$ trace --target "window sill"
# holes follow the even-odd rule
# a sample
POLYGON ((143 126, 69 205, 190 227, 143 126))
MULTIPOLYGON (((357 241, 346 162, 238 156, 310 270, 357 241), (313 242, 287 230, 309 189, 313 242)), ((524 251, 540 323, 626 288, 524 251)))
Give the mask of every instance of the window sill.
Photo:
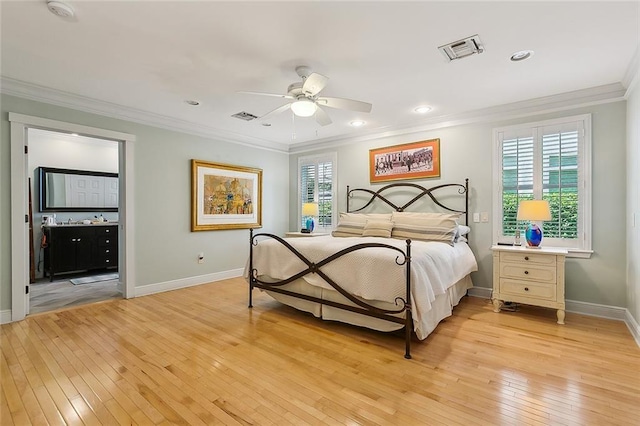
POLYGON ((574 258, 578 258, 589 259, 593 253, 593 250, 575 249, 570 248, 566 250, 568 250, 568 255, 565 257, 574 258))

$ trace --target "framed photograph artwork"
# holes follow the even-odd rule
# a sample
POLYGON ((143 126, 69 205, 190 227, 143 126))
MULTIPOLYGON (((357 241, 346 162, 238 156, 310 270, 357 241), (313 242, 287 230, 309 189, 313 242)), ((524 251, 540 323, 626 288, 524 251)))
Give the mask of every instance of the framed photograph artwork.
POLYGON ((193 159, 192 164, 192 212, 191 231, 200 231, 230 229, 240 229, 261 227, 262 205, 262 169, 207 162, 193 159))
POLYGON ((383 182, 398 180, 419 179, 436 177, 440 176, 440 139, 432 139, 423 141, 373 149, 369 150, 370 180, 371 183, 383 182))

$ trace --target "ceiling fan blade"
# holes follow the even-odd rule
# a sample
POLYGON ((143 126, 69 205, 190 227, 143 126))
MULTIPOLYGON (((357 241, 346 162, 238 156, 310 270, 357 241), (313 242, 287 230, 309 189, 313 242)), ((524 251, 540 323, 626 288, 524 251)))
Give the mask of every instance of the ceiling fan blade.
POLYGON ((260 92, 244 91, 240 91, 236 93, 249 94, 256 95, 269 96, 282 98, 289 99, 293 99, 294 97, 290 95, 286 94, 277 94, 260 92))
POLYGON ((321 104, 321 105, 333 108, 350 110, 355 111, 369 113, 372 108, 372 104, 360 101, 349 99, 330 97, 321 97, 317 99, 317 103, 321 104))
POLYGON ((267 113, 260 117, 258 118, 262 121, 269 117, 280 113, 285 111, 290 108, 291 104, 292 103, 288 103, 286 104, 281 106, 267 113))
POLYGON ((325 126, 330 124, 333 122, 332 121, 329 116, 322 108, 318 107, 316 111, 315 116, 317 123, 321 125, 321 126, 325 126))
POLYGON ((303 93, 310 96, 314 96, 322 90, 323 90, 326 85, 328 81, 328 77, 322 75, 317 73, 311 73, 305 80, 303 84, 302 89, 303 93))

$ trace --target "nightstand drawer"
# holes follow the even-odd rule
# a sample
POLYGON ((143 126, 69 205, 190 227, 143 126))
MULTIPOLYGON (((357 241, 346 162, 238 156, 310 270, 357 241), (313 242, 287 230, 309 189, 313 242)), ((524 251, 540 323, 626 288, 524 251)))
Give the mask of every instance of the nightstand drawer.
POLYGON ((503 296, 506 295, 523 296, 541 299, 554 300, 556 299, 556 286, 552 284, 551 285, 547 285, 536 283, 530 283, 507 279, 500 279, 500 292, 503 296))
POLYGON ((550 265, 554 265, 556 261, 555 256, 551 256, 544 254, 529 253, 527 252, 522 253, 500 252, 500 262, 512 262, 522 264, 550 265))
POLYGON ((534 281, 543 283, 556 284, 556 279, 557 271, 555 266, 543 266, 509 263, 500 263, 500 278, 510 278, 534 281))

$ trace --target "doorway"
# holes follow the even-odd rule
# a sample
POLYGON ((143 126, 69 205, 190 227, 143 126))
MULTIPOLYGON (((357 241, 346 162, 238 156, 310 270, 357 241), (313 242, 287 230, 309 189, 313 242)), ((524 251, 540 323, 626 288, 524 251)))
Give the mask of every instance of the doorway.
POLYGON ((27 133, 28 152, 27 159, 27 175, 31 182, 30 199, 31 230, 29 314, 37 313, 122 297, 122 292, 118 287, 118 191, 119 142, 80 135, 33 128, 28 128, 27 133))
POLYGON ((118 269, 119 273, 118 288, 124 298, 135 297, 133 281, 134 274, 132 229, 134 204, 133 195, 133 144, 135 136, 128 134, 70 123, 13 113, 8 113, 11 126, 11 281, 12 304, 11 321, 22 320, 29 312, 29 292, 30 288, 29 259, 29 236, 28 209, 28 177, 28 136, 29 128, 76 135, 92 138, 108 140, 118 144, 118 182, 119 186, 118 203, 118 269))

